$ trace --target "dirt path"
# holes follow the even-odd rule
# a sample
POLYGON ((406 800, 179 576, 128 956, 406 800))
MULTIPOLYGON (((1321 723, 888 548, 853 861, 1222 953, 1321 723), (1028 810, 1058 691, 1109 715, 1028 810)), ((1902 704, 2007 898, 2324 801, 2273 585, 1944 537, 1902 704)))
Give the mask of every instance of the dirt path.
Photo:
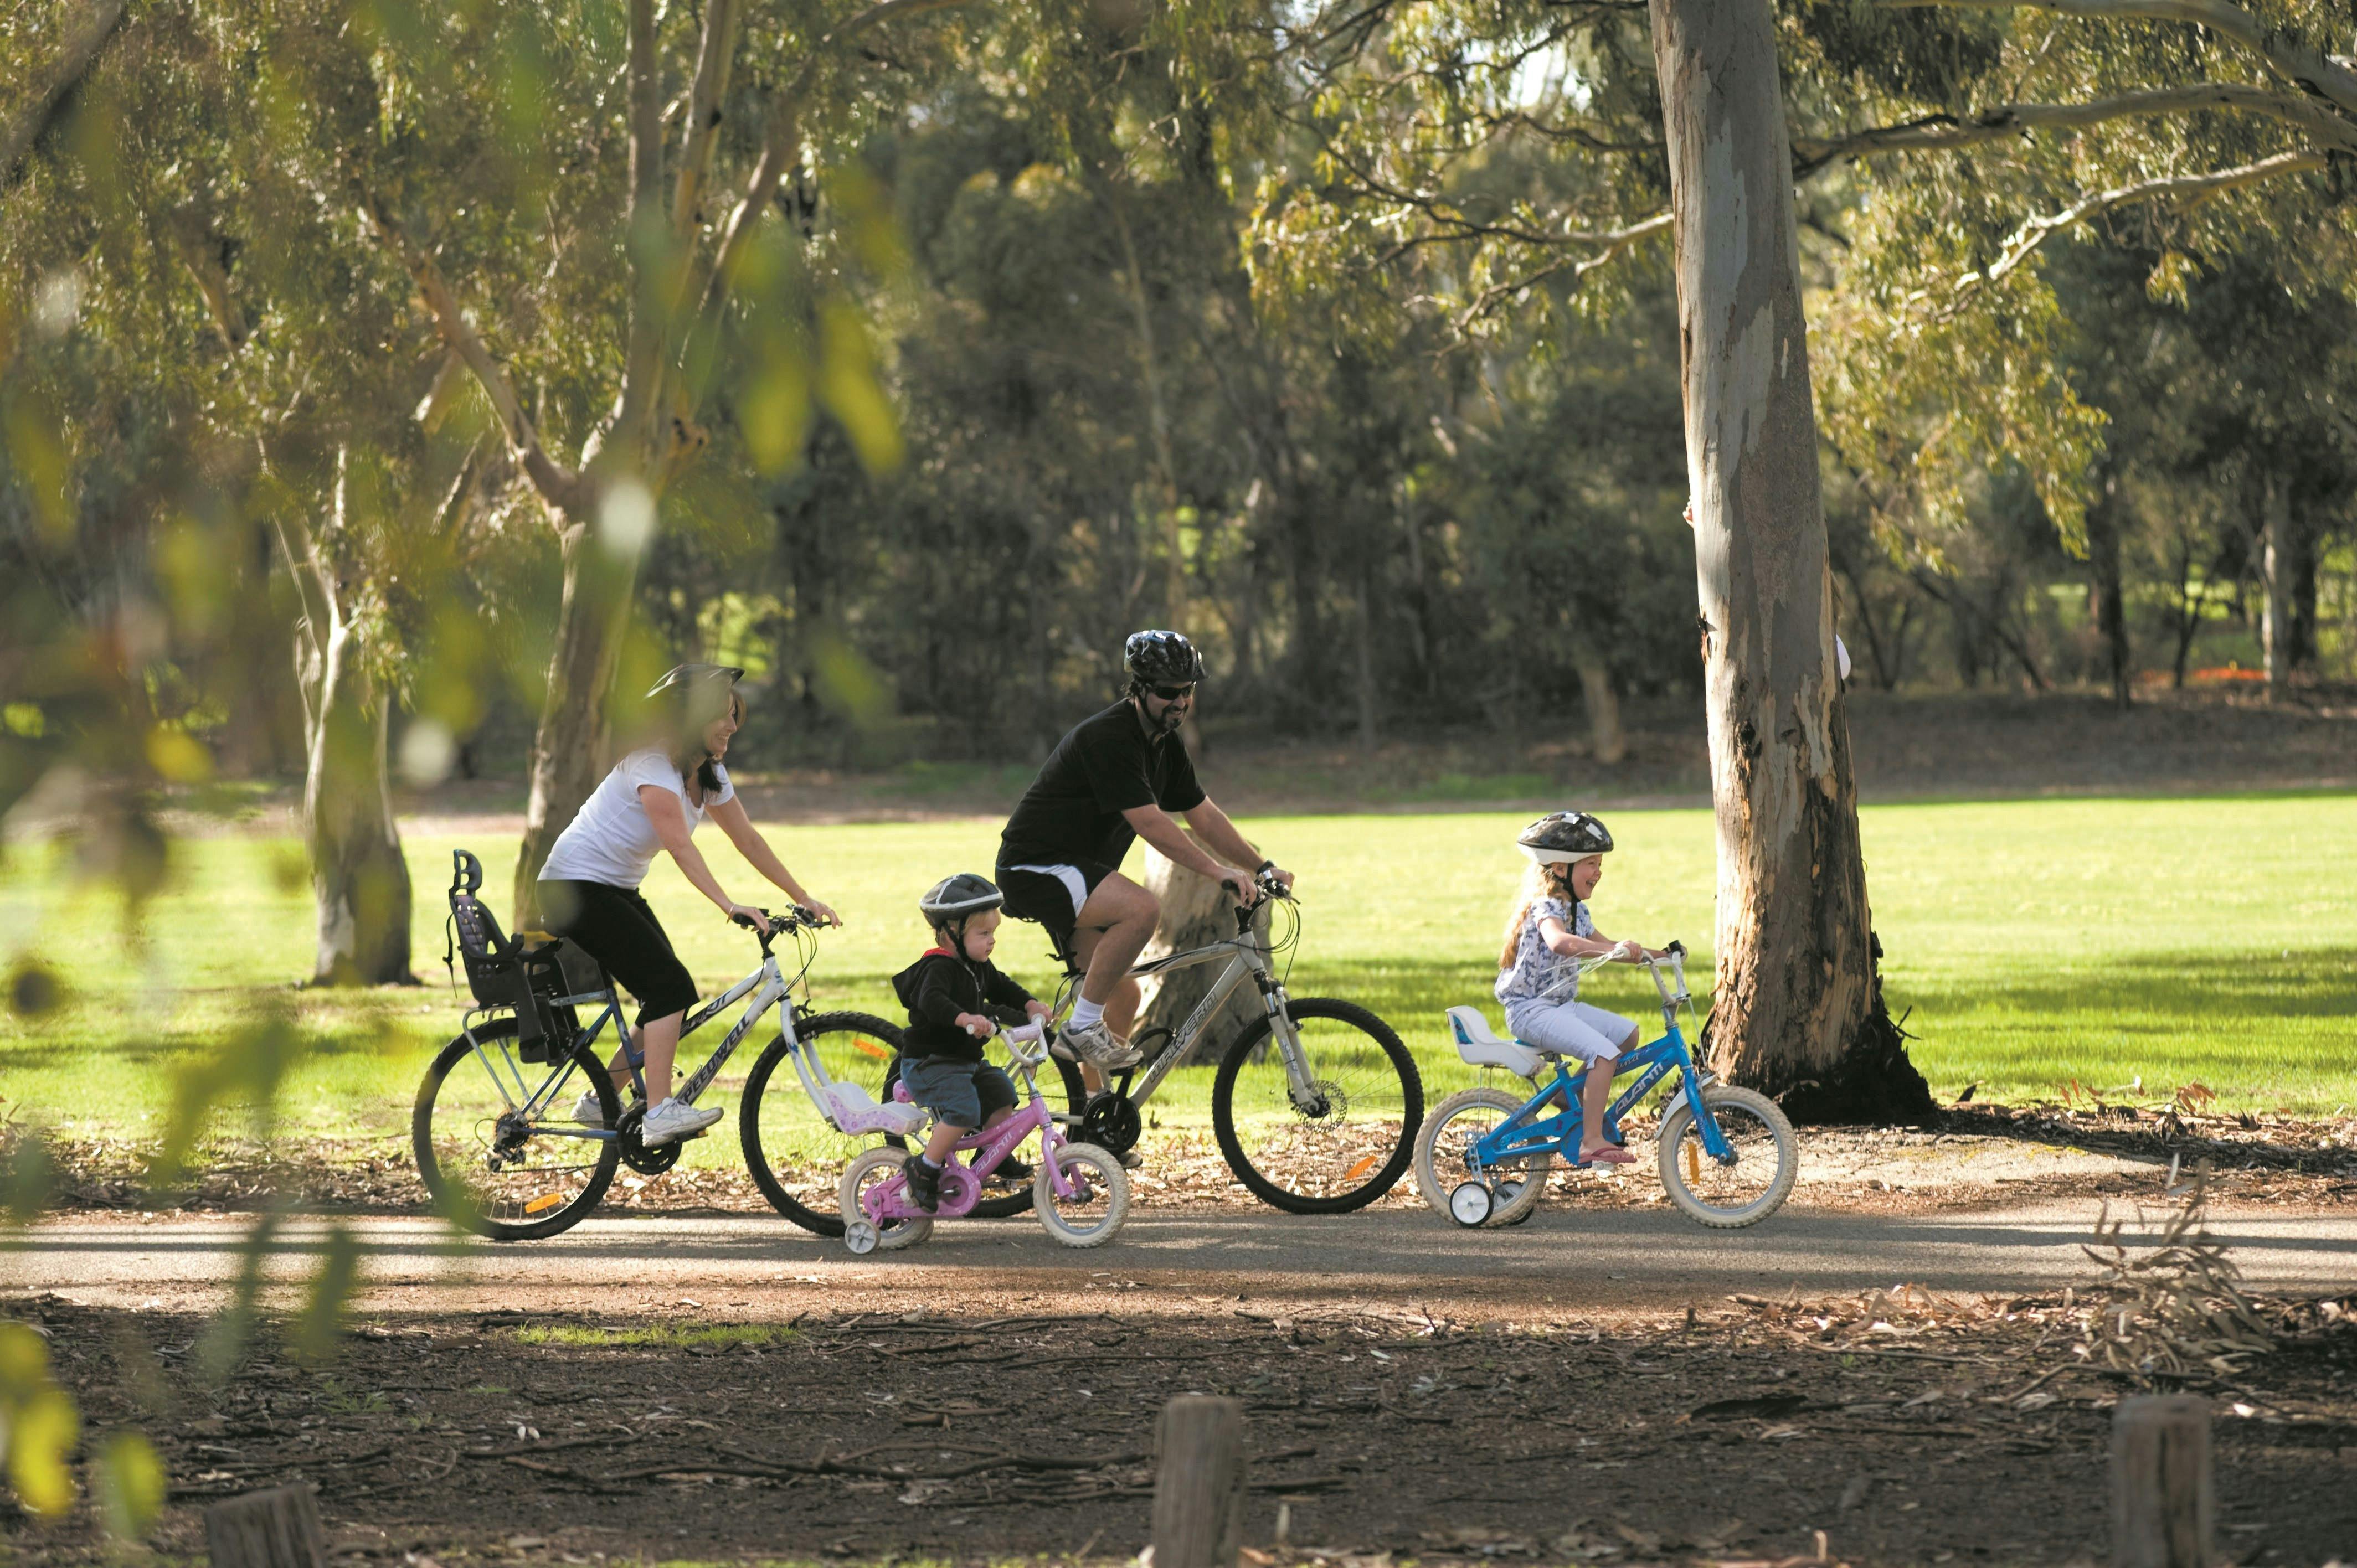
MULTIPOLYGON (((1752 1230, 1713 1234, 1668 1211, 1544 1208, 1529 1224, 1503 1230, 1464 1231, 1418 1208, 1328 1218, 1286 1217, 1264 1208, 1140 1210, 1111 1248, 1080 1252, 1052 1243, 1031 1219, 943 1224, 928 1243, 905 1254, 862 1258, 768 1216, 595 1218, 557 1238, 511 1246, 454 1240, 431 1219, 358 1217, 344 1220, 361 1243, 360 1309, 391 1316, 479 1311, 674 1315, 683 1302, 780 1322, 801 1312, 897 1309, 917 1300, 965 1311, 1125 1309, 1185 1316, 1210 1303, 1304 1308, 1369 1303, 1471 1319, 1710 1306, 1734 1293, 1845 1294, 1906 1283, 1944 1292, 2031 1294, 2083 1279, 2089 1264, 2082 1250, 2101 1207, 2093 1201, 1900 1216, 1790 1208, 1752 1230)), ((241 1220, 114 1216, 55 1220, 0 1244, 0 1279, 97 1307, 210 1311, 240 1271, 241 1220)), ((2231 1208, 2213 1212, 2212 1227, 2258 1288, 2295 1294, 2331 1290, 2357 1276, 2357 1211, 2231 1208)), ((305 1220, 281 1237, 271 1273, 296 1278, 311 1267, 327 1223, 305 1220)))

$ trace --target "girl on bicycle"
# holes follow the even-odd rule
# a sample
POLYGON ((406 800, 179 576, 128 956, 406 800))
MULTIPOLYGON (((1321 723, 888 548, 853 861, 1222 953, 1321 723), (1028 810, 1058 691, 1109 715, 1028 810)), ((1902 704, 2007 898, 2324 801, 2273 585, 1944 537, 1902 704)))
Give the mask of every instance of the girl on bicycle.
POLYGON ((1614 847, 1602 822, 1584 812, 1555 812, 1529 825, 1517 840, 1531 863, 1506 928, 1494 993, 1505 1006, 1508 1027, 1524 1044, 1582 1060, 1588 1068, 1581 1093, 1582 1137, 1579 1164, 1633 1164, 1634 1156, 1604 1136, 1605 1113, 1610 1101, 1613 1065, 1621 1052, 1637 1045, 1638 1026, 1632 1020, 1577 1000, 1579 960, 1602 956, 1631 962, 1663 955, 1631 941, 1616 941, 1597 931, 1585 903, 1601 878, 1601 856, 1614 847))
MULTIPOLYGON (((641 1004, 632 1036, 641 1052, 649 1104, 641 1127, 641 1142, 651 1148, 702 1133, 724 1112, 679 1102, 671 1094, 674 1058, 685 1012, 697 999, 697 990, 639 887, 659 849, 668 852, 691 884, 730 918, 761 919, 759 909, 730 900, 692 840, 694 829, 709 817, 756 869, 795 901, 836 924, 833 910, 809 896, 751 823, 720 762, 745 714, 737 668, 690 663, 672 670, 648 693, 662 723, 662 741, 623 756, 561 834, 539 873, 538 895, 547 930, 581 946, 641 1004)), ((603 1124, 594 1090, 575 1107, 576 1122, 603 1124)), ((617 1089, 629 1093, 629 1057, 619 1049, 610 1066, 617 1089)))

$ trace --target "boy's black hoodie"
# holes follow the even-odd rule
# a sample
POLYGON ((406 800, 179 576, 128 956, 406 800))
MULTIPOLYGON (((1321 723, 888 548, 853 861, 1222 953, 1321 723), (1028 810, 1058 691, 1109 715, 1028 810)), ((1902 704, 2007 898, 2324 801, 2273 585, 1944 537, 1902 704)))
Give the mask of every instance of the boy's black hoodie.
POLYGON ((1004 1023, 1000 1009, 1020 1013, 1033 997, 988 961, 967 961, 942 948, 933 948, 893 979, 897 994, 909 1010, 909 1022, 904 1036, 903 1054, 909 1058, 945 1058, 980 1063, 984 1058, 984 1041, 970 1036, 953 1021, 962 1014, 979 1014, 1004 1023))

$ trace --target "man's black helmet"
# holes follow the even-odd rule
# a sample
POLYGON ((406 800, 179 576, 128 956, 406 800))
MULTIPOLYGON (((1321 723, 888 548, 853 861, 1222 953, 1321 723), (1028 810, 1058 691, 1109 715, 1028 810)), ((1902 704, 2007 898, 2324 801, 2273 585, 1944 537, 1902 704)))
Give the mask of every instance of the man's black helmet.
POLYGON ((1613 850, 1611 834, 1598 819, 1582 811, 1554 812, 1530 824, 1518 836, 1518 844, 1528 856, 1540 865, 1568 864, 1613 850))
POLYGON ((1187 685, 1201 681, 1205 666, 1200 654, 1187 636, 1171 630, 1150 629, 1135 632, 1127 639, 1125 650, 1125 668, 1133 682, 1144 685, 1187 685))
POLYGON ((652 699, 672 692, 683 692, 687 689, 709 684, 723 689, 733 686, 747 673, 743 668, 723 666, 707 663, 688 663, 676 666, 662 677, 646 693, 648 699, 652 699))
POLYGON ((1004 901, 1002 891, 986 878, 973 873, 959 873, 941 881, 920 898, 920 910, 931 929, 953 929, 962 937, 965 921, 975 914, 1000 908, 1004 901))

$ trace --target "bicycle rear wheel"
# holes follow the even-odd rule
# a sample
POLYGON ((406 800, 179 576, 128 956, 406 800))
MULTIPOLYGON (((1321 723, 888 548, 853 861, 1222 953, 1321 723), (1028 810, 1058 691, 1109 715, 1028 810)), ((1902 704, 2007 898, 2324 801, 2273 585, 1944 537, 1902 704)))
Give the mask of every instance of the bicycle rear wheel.
POLYGON ((447 1043, 436 1056, 420 1086, 413 1109, 413 1147, 422 1181, 437 1208, 467 1230, 501 1240, 541 1239, 569 1229, 597 1206, 611 1184, 619 1158, 619 1142, 571 1122, 572 1102, 583 1087, 595 1090, 608 1128, 619 1119, 620 1104, 608 1074, 587 1047, 576 1047, 569 1062, 528 1065, 521 1059, 512 1018, 492 1021, 447 1043))
MULTIPOLYGON (((747 1078, 740 1106, 740 1136, 748 1171, 764 1196, 782 1216, 820 1236, 841 1237, 845 1228, 838 1203, 838 1184, 854 1158, 882 1142, 877 1134, 845 1135, 809 1096, 781 1033, 770 1041, 747 1078)), ((796 1051, 807 1051, 826 1081, 867 1082, 883 1065, 896 1059, 901 1041, 900 1028, 874 1015, 840 1011, 795 1020, 796 1051)))
POLYGON ((1716 1084, 1703 1089, 1704 1101, 1728 1144, 1733 1159, 1723 1165, 1704 1148, 1691 1103, 1682 1103, 1663 1120, 1658 1134, 1657 1167, 1668 1196, 1680 1209, 1703 1225, 1716 1229, 1738 1229, 1758 1223, 1776 1211, 1787 1198, 1797 1176, 1797 1141, 1789 1119, 1772 1101, 1754 1090, 1716 1084))
POLYGON ((1362 1208, 1390 1190, 1408 1166, 1424 1111, 1420 1074, 1405 1046, 1383 1020, 1358 1005, 1335 999, 1294 999, 1287 1002, 1287 1016, 1297 1035, 1310 1081, 1306 1101, 1295 1101, 1288 1069, 1265 1016, 1254 1020, 1231 1046, 1218 1070, 1211 1091, 1214 1130, 1229 1165, 1248 1190, 1275 1208, 1296 1213, 1338 1213, 1362 1208))
POLYGON ((1469 1180, 1485 1181, 1491 1187, 1493 1206, 1484 1225, 1509 1226, 1527 1218, 1544 1193, 1553 1156, 1552 1150, 1515 1157, 1485 1169, 1477 1168, 1471 1157, 1476 1144, 1522 1109, 1526 1100, 1501 1090, 1479 1086, 1449 1097, 1436 1107, 1416 1138, 1415 1160, 1415 1183, 1426 1204, 1444 1218, 1453 1219, 1449 1197, 1458 1186, 1469 1180))

